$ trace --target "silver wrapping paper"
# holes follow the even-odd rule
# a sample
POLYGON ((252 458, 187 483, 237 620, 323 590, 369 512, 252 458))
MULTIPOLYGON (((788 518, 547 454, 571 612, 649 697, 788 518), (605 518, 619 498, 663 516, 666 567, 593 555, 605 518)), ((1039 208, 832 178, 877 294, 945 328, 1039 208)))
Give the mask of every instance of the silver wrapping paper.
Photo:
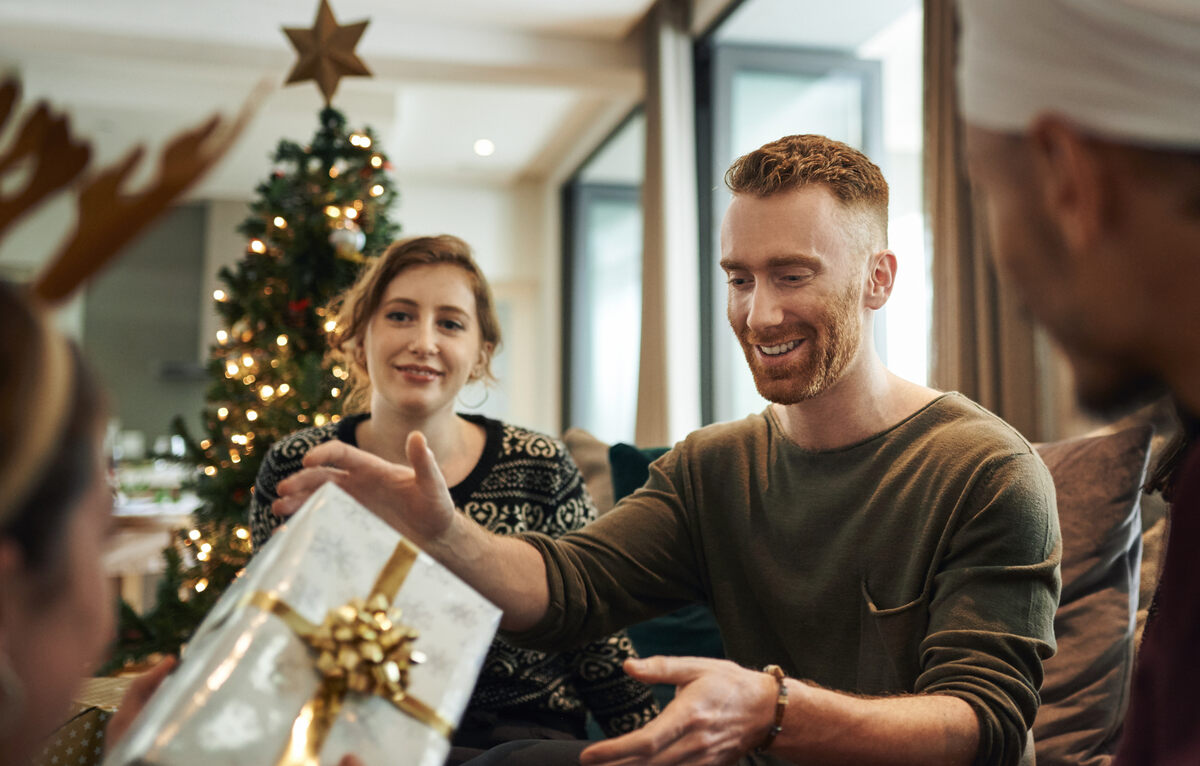
MULTIPOLYGON (((256 591, 273 592, 311 623, 320 624, 329 610, 356 598, 365 599, 402 536, 330 482, 318 490, 250 564, 202 623, 175 672, 163 683, 124 738, 105 761, 105 766, 124 766, 128 764, 270 766, 279 760, 299 711, 314 696, 320 682, 309 647, 279 617, 243 603, 243 597, 256 591)), ((413 648, 425 655, 425 661, 411 669, 409 692, 454 725, 461 719, 501 616, 498 609, 426 554, 420 553, 392 604, 402 611, 402 622, 421 632, 413 648)), ((354 753, 368 765, 442 766, 450 745, 443 737, 383 699, 349 693, 321 751, 320 764, 336 764, 345 753, 354 753)))

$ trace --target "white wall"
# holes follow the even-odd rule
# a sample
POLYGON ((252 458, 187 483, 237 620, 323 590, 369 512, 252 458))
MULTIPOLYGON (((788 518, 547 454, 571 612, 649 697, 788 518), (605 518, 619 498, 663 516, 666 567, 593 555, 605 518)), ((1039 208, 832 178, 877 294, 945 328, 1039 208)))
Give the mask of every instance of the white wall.
MULTIPOLYGON (((469 242, 494 291, 502 321, 503 345, 493 365, 501 381, 478 411, 531 428, 555 434, 559 431, 558 294, 558 249, 548 250, 540 233, 546 216, 557 215, 556 210, 544 207, 538 194, 542 184, 491 185, 426 182, 398 179, 400 199, 395 217, 403 228, 401 236, 452 234, 469 242)), ((474 405, 482 391, 464 393, 462 400, 474 405)))

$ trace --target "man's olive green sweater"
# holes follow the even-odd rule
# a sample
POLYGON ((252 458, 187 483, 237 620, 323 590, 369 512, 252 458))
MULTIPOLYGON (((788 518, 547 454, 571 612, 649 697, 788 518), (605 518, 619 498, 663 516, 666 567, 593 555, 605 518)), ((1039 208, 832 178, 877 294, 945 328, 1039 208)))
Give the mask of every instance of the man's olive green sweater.
POLYGON ((697 431, 652 465, 648 483, 595 523, 555 540, 534 534, 525 537, 542 552, 548 568, 551 607, 539 626, 513 639, 540 646, 573 645, 694 601, 711 604, 729 659, 750 667, 780 663, 789 674, 837 690, 863 694, 938 693, 964 698, 980 716, 979 764, 1016 763, 1038 706, 1043 660, 1054 652, 1053 619, 1059 592, 1060 539, 1051 476, 1028 442, 1000 419, 959 394, 944 394, 894 427, 853 445, 826 451, 805 450, 787 439, 772 411, 697 431))

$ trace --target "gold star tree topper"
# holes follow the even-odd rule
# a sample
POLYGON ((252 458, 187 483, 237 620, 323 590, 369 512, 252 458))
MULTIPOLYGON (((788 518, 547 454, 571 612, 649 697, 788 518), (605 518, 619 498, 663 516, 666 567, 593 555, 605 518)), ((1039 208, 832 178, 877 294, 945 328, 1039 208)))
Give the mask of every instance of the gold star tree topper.
POLYGON ((340 78, 344 76, 368 76, 372 74, 353 51, 369 22, 365 20, 347 25, 338 24, 326 0, 321 0, 312 29, 284 28, 285 33, 300 56, 284 84, 289 84, 311 80, 315 81, 325 98, 326 106, 330 104, 340 78))

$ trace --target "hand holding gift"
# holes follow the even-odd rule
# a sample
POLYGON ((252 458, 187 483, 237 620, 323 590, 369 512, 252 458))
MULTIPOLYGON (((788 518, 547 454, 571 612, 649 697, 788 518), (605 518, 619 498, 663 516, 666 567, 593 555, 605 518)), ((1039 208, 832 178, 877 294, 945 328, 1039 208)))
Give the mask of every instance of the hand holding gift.
POLYGON ((281 481, 277 488, 280 496, 271 509, 276 515, 289 516, 296 512, 313 493, 327 482, 333 482, 423 548, 449 528, 455 516, 455 509, 446 483, 423 434, 413 431, 406 440, 406 452, 411 468, 393 463, 338 440, 326 442, 313 448, 303 459, 304 469, 281 481), (400 507, 406 511, 402 517, 400 507))

